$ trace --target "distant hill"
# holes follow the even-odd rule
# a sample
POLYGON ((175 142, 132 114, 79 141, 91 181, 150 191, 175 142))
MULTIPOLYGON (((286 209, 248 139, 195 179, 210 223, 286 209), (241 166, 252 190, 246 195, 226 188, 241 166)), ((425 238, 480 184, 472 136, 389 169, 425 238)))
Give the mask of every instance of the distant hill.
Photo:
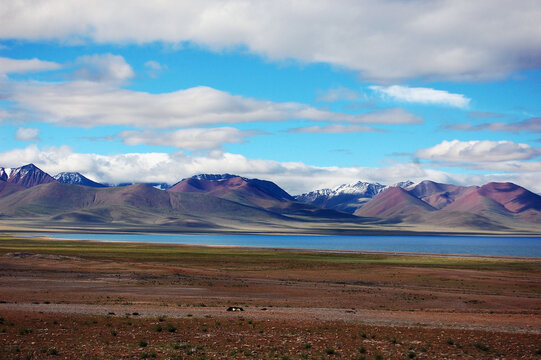
POLYGON ((29 224, 40 229, 60 227, 68 229, 117 229, 136 228, 140 231, 212 231, 293 232, 314 233, 329 231, 336 233, 352 231, 401 231, 405 229, 458 232, 475 231, 541 233, 541 196, 513 183, 491 183, 481 186, 462 186, 426 181, 416 184, 404 182, 390 186, 374 183, 359 182, 330 189, 319 190, 293 197, 273 182, 228 174, 202 174, 183 179, 170 187, 166 184, 139 184, 108 187, 93 181, 78 173, 60 173, 54 178, 31 163, 18 168, 0 168, 0 223, 5 224, 29 224))
POLYGON ((354 214, 358 216, 407 219, 416 218, 420 215, 427 212, 436 211, 435 208, 423 201, 412 195, 407 191, 399 187, 391 187, 383 191, 361 208, 357 210, 354 214))
POLYGON ((515 184, 509 183, 490 183, 481 187, 473 186, 465 187, 453 185, 436 183, 431 181, 424 181, 406 190, 396 187, 388 188, 356 211, 354 215, 374 217, 389 221, 399 221, 403 223, 422 224, 428 227, 443 226, 462 228, 475 228, 489 230, 497 230, 526 227, 531 229, 541 222, 541 196, 531 192, 515 184))
POLYGON ((441 209, 454 202, 458 198, 469 192, 477 190, 476 186, 465 187, 461 186, 438 183, 433 181, 425 180, 418 184, 408 190, 410 194, 422 200, 437 209, 441 209))
POLYGON ((250 179, 231 174, 217 175, 201 174, 193 177, 184 179, 174 185, 167 190, 170 192, 191 192, 204 193, 218 197, 227 199, 248 205, 269 208, 276 206, 278 202, 294 201, 294 198, 285 191, 275 184, 273 182, 255 179, 250 179))

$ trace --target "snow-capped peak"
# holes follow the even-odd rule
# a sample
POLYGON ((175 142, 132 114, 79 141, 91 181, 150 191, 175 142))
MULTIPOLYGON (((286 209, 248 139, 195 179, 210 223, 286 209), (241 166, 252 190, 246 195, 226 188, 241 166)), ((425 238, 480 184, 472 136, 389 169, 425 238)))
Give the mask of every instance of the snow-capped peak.
POLYGON ((331 189, 330 188, 315 190, 311 192, 296 196, 297 200, 305 202, 311 202, 320 197, 325 197, 330 198, 346 194, 351 195, 356 195, 369 198, 373 197, 385 189, 387 186, 377 183, 372 183, 360 181, 353 183, 340 185, 331 189))
POLYGON ((399 187, 404 189, 407 190, 417 184, 409 180, 405 181, 396 183, 389 187, 399 187))
POLYGON ((80 184, 83 180, 83 178, 81 174, 77 172, 62 172, 54 176, 55 179, 62 183, 75 184, 80 184))

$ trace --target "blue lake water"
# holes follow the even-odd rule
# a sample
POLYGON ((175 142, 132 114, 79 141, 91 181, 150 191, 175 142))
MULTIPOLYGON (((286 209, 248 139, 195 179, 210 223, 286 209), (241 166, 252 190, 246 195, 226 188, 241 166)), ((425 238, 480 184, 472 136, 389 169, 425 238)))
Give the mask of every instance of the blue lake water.
POLYGON ((178 244, 218 245, 253 247, 290 248, 364 251, 404 252, 483 255, 534 257, 541 257, 541 237, 484 237, 462 236, 316 236, 290 235, 187 235, 165 234, 44 234, 44 235, 60 239, 131 242, 178 244))

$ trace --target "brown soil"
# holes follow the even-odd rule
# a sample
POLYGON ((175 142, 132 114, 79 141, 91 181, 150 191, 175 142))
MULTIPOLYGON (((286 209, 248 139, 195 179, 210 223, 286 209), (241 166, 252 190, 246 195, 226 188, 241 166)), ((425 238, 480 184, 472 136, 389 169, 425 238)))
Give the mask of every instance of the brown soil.
POLYGON ((380 359, 458 359, 541 359, 541 267, 464 268, 380 264, 318 263, 313 266, 274 261, 257 263, 197 260, 178 262, 151 260, 92 258, 31 253, 9 253, 0 256, 0 359, 124 359, 143 358, 176 359, 244 358, 249 359, 380 359), (227 306, 241 306, 244 312, 227 312, 227 306))

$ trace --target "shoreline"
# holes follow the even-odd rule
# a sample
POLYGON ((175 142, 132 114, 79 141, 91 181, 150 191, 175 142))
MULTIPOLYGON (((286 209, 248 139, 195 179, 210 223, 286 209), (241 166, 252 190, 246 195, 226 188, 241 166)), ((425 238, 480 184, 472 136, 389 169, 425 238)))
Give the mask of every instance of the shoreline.
MULTIPOLYGON (((328 249, 306 248, 269 246, 253 246, 210 244, 184 243, 164 243, 160 242, 136 241, 104 240, 89 239, 57 238, 48 236, 34 235, 22 235, 27 238, 54 241, 79 241, 83 242, 139 245, 183 247, 190 248, 219 248, 249 250, 260 250, 264 251, 309 253, 332 254, 357 255, 373 255, 396 256, 430 257, 453 258, 469 258, 513 260, 541 260, 541 256, 523 256, 501 255, 470 254, 450 253, 441 253, 397 251, 359 250, 337 249, 328 249)), ((111 235, 119 235, 117 234, 108 234, 111 235)))

